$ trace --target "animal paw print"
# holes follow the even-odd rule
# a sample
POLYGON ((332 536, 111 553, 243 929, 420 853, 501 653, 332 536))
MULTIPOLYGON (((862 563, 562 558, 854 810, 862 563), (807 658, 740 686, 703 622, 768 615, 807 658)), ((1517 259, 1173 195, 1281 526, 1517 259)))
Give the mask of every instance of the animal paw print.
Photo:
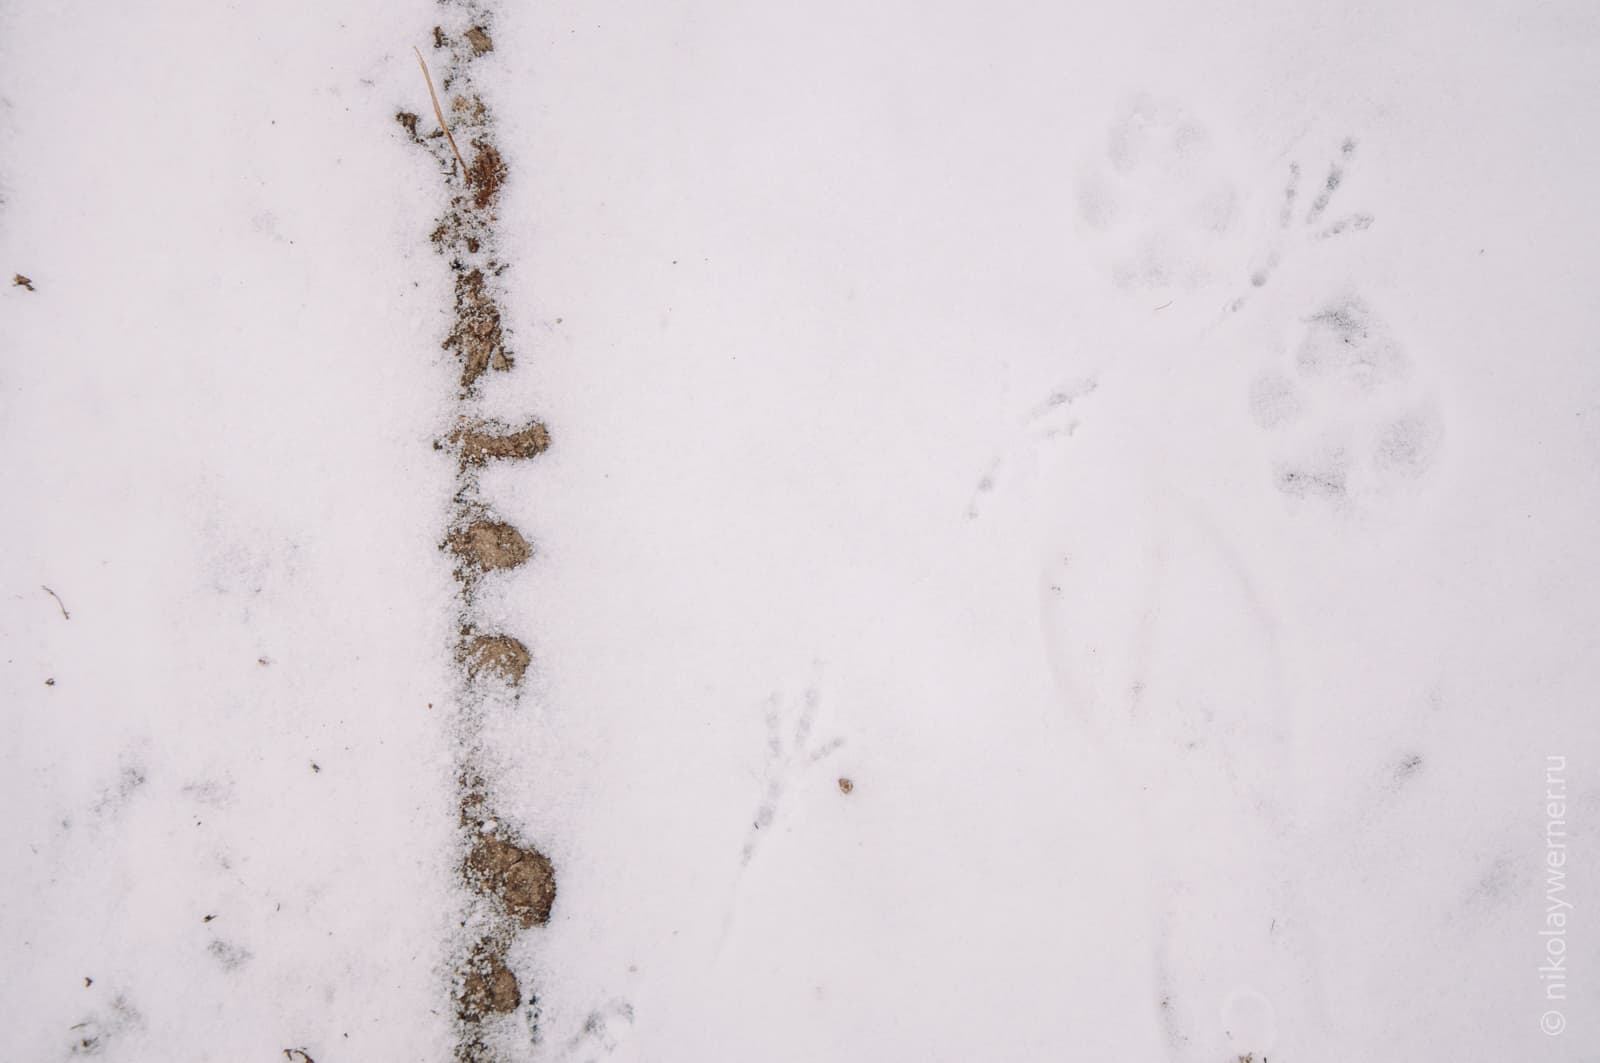
POLYGON ((1330 301, 1303 322, 1290 367, 1259 372, 1251 382, 1248 401, 1254 423, 1278 441, 1272 466, 1275 488, 1294 502, 1348 511, 1420 491, 1442 455, 1443 419, 1429 391, 1419 385, 1417 366, 1387 324, 1358 297, 1346 295, 1330 301))
POLYGON ((768 734, 766 784, 762 800, 754 815, 741 854, 741 864, 749 864, 763 835, 776 821, 785 793, 799 776, 843 746, 845 740, 838 736, 822 741, 814 741, 813 732, 821 700, 817 674, 816 669, 797 706, 775 693, 769 698, 765 717, 768 734))
POLYGON ((581 1030, 567 1045, 561 1058, 568 1063, 595 1063, 604 1056, 610 1056, 631 1038, 634 1021, 633 1005, 625 1001, 614 1001, 606 1007, 589 1013, 581 1030))
MULTIPOLYGON (((1357 141, 1346 136, 1309 204, 1301 215, 1299 206, 1302 181, 1302 168, 1298 162, 1290 162, 1277 219, 1276 232, 1249 272, 1251 290, 1265 287, 1293 250, 1302 243, 1328 239, 1368 229, 1375 220, 1373 215, 1359 212, 1343 215, 1332 221, 1327 221, 1327 213, 1345 182, 1348 169, 1356 157, 1357 141)), ((1229 306, 1230 311, 1241 310, 1248 298, 1248 291, 1236 298, 1229 306)))
POLYGON ((1211 279, 1217 241, 1232 229, 1240 213, 1237 187, 1218 170, 1211 132, 1180 105, 1141 95, 1130 100, 1108 130, 1104 159, 1089 167, 1080 180, 1077 198, 1081 217, 1111 248, 1111 279, 1124 290, 1173 293, 1195 289, 1211 279))
POLYGON ((71 1026, 69 1030, 70 1039, 68 1050, 70 1056, 92 1056, 101 1054, 112 1044, 144 1026, 143 1016, 123 996, 117 995, 109 1005, 109 1013, 99 1012, 82 1021, 71 1026))
POLYGON ((978 519, 993 492, 1004 482, 1014 477, 1023 479, 1036 465, 1040 451, 1071 436, 1079 425, 1075 405, 1097 388, 1097 380, 1091 377, 1070 382, 1054 389, 1027 413, 1013 439, 991 461, 976 486, 966 511, 968 519, 978 519))

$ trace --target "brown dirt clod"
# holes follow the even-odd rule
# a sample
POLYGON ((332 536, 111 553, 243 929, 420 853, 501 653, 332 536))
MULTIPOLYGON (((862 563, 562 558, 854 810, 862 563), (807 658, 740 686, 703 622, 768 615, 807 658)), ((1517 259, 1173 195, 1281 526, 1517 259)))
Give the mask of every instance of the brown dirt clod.
POLYGON ((521 847, 495 836, 482 836, 468 854, 464 869, 467 882, 480 892, 496 896, 522 928, 546 924, 556 895, 554 868, 549 859, 535 849, 521 847))
POLYGON ((842 794, 848 795, 853 791, 854 785, 852 780, 846 777, 840 777, 838 780, 838 786, 842 794))
POLYGON ((413 112, 401 111, 395 114, 396 120, 406 131, 413 141, 421 143, 422 141, 418 131, 419 116, 413 112))
POLYGON ((505 1014, 513 1011, 521 1004, 521 993, 517 979, 505 962, 506 942, 493 938, 486 938, 473 948, 462 971, 462 984, 458 998, 458 1015, 464 1022, 479 1022, 490 1014, 505 1014))
POLYGON ((451 433, 448 440, 459 452, 462 463, 468 465, 483 465, 493 459, 529 459, 545 451, 550 446, 550 437, 544 425, 536 422, 516 430, 495 422, 463 420, 451 433))
POLYGON ((473 139, 472 145, 476 150, 468 171, 468 183, 472 186, 474 205, 481 210, 486 209, 495 198, 507 176, 507 168, 497 149, 488 141, 482 137, 473 139))
POLYGON ((531 662, 531 653, 519 639, 505 635, 480 635, 471 639, 462 646, 460 656, 469 677, 474 677, 485 671, 493 672, 513 685, 521 683, 531 662))
POLYGON ((479 56, 493 50, 493 41, 482 26, 474 26, 465 31, 465 36, 475 56, 479 56))
POLYGON ((29 291, 34 291, 33 283, 30 278, 20 274, 14 274, 13 281, 13 286, 22 287, 29 291))
POLYGON ((468 568, 480 571, 489 571, 514 568, 526 562, 531 555, 531 547, 516 528, 503 522, 488 520, 479 520, 452 532, 446 541, 449 547, 468 568))
POLYGON ((511 368, 513 360, 505 347, 499 308, 488 291, 482 269, 475 268, 457 277, 455 296, 456 320, 442 347, 456 350, 463 362, 461 382, 463 388, 471 388, 484 373, 490 370, 505 371, 511 368))

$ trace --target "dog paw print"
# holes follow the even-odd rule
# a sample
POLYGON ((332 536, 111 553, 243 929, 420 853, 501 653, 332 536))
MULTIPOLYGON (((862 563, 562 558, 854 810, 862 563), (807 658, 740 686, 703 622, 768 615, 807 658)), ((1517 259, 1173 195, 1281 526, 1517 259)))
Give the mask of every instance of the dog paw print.
POLYGON ((1108 130, 1103 157, 1085 168, 1078 185, 1079 216, 1109 250, 1111 279, 1123 290, 1169 294, 1193 290, 1212 278, 1218 241, 1236 225, 1240 207, 1237 187, 1220 171, 1210 130, 1180 105, 1141 94, 1128 101, 1108 130))
POLYGON ((814 731, 821 700, 818 678, 815 671, 798 702, 775 693, 768 700, 765 718, 767 733, 766 783, 761 802, 754 814, 741 853, 741 864, 749 865, 764 834, 769 832, 776 821, 787 791, 808 770, 825 759, 845 744, 841 736, 817 741, 814 731))
POLYGON ((1330 218, 1329 210, 1339 196, 1357 152, 1357 141, 1347 136, 1325 168, 1308 204, 1303 203, 1303 171, 1298 161, 1289 163, 1277 216, 1275 230, 1249 270, 1249 289, 1235 298, 1229 307, 1230 311, 1242 309, 1249 297, 1249 291, 1266 287, 1284 262, 1302 245, 1366 230, 1374 223, 1374 216, 1361 211, 1330 218))
POLYGON ((1027 478, 1036 468, 1042 453, 1072 435, 1078 427, 1078 402, 1096 390, 1097 379, 1090 377, 1072 381, 1055 388, 1024 415, 1012 436, 991 460, 976 485, 966 510, 967 519, 978 519, 994 492, 1005 482, 1027 478))
POLYGON ((1248 404, 1253 421, 1273 442, 1270 464, 1275 488, 1291 502, 1340 510, 1358 510, 1420 491, 1439 461, 1443 446, 1443 420, 1437 404, 1408 351, 1387 324, 1360 298, 1346 294, 1330 301, 1301 323, 1289 365, 1258 372, 1249 385, 1248 404))

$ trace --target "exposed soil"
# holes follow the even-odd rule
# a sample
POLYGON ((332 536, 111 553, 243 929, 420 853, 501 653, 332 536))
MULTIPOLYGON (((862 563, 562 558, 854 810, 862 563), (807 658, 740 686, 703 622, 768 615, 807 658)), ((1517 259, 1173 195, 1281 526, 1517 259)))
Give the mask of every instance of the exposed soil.
POLYGON ((553 864, 541 853, 532 847, 524 848, 493 835, 481 836, 468 855, 464 867, 465 878, 479 892, 496 897, 521 927, 526 928, 547 923, 556 894, 553 864))
POLYGON ((496 674, 513 685, 520 684, 531 662, 531 654, 525 645, 518 639, 505 635, 482 635, 471 638, 463 645, 460 655, 468 676, 472 678, 486 671, 496 674))
POLYGON ((484 245, 489 233, 480 215, 470 210, 464 212, 452 210, 442 217, 431 234, 431 239, 441 254, 454 255, 463 251, 470 255, 476 254, 484 245))
POLYGON ((462 420, 448 437, 448 443, 458 451, 463 464, 479 466, 496 459, 526 459, 534 457, 548 449, 550 442, 548 431, 542 423, 534 422, 520 429, 514 429, 499 422, 475 420, 462 420))
POLYGON ((456 351, 462 362, 461 387, 471 390, 487 370, 508 371, 514 362, 505 345, 499 307, 487 289, 482 269, 474 268, 457 277, 455 288, 455 321, 442 346, 456 351))
POLYGON ((480 210, 487 209, 498 194, 507 174, 507 169, 497 149, 485 137, 478 137, 471 142, 476 152, 468 170, 468 181, 471 186, 474 205, 480 210))
POLYGON ((442 346, 456 354, 461 364, 456 426, 437 446, 455 451, 458 462, 455 490, 456 519, 443 544, 457 559, 459 625, 462 639, 455 652, 462 677, 457 754, 460 827, 465 854, 459 869, 467 893, 461 926, 475 926, 475 936, 456 945, 452 994, 458 1028, 454 1055, 458 1063, 504 1063, 506 1058, 497 1038, 500 1018, 521 1010, 537 1039, 536 993, 523 990, 507 959, 519 933, 548 921, 556 890, 553 866, 539 850, 508 839, 483 770, 480 752, 485 715, 503 706, 472 680, 492 674, 519 688, 532 660, 528 646, 509 634, 477 634, 477 597, 482 573, 516 568, 529 560, 533 549, 515 526, 487 517, 489 508, 480 497, 477 470, 492 461, 531 459, 551 446, 548 430, 535 420, 519 425, 486 420, 476 412, 480 381, 488 373, 509 371, 513 366, 495 280, 508 268, 496 260, 495 203, 508 177, 507 164, 495 145, 492 113, 472 85, 472 62, 495 49, 489 30, 491 12, 476 0, 440 0, 460 21, 432 29, 437 86, 422 62, 437 129, 417 112, 400 109, 395 117, 409 139, 426 150, 443 176, 446 202, 430 237, 454 276, 454 316, 442 346), (458 145, 469 148, 470 162, 456 153, 458 145))
POLYGON ((482 572, 514 568, 526 562, 531 555, 531 548, 520 532, 510 524, 489 520, 479 520, 450 533, 446 543, 467 569, 482 572))
POLYGON ((522 997, 517 978, 504 961, 508 943, 501 938, 487 937, 472 948, 461 973, 462 981, 457 1002, 458 1017, 469 1022, 479 1022, 489 1015, 511 1013, 522 1003, 522 997))
POLYGON ((452 98, 451 105, 452 113, 458 121, 463 121, 469 124, 480 124, 486 121, 488 114, 487 108, 483 101, 477 96, 456 95, 452 98))

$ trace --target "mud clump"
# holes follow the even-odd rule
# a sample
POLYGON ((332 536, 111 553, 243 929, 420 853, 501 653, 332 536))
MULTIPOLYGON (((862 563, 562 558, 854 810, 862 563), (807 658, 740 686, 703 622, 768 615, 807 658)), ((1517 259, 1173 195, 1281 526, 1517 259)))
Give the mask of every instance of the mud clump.
POLYGON ((506 523, 489 520, 479 520, 451 533, 447 541, 449 547, 467 569, 482 572, 514 568, 524 564, 531 555, 531 547, 517 529, 506 523))
POLYGON ((475 56, 480 56, 493 50, 494 46, 492 39, 482 26, 473 26, 466 31, 464 35, 475 56))
POLYGON ((455 323, 441 346, 456 351, 463 363, 461 382, 463 389, 471 389, 483 374, 489 370, 508 371, 514 363, 505 346, 499 307, 488 291, 483 271, 475 268, 458 277, 455 288, 455 323))
POLYGON ((461 973, 462 981, 457 1002, 458 1017, 469 1022, 479 1022, 489 1015, 511 1013, 522 1003, 519 983, 505 961, 506 942, 490 938, 479 942, 472 950, 461 973))
POLYGON ((33 283, 30 278, 20 274, 14 274, 12 283, 14 287, 22 287, 29 291, 34 291, 33 283))
POLYGON ((475 138, 472 143, 476 151, 468 170, 467 179, 472 189, 473 204, 480 210, 486 209, 498 194, 507 174, 507 168, 498 150, 485 138, 475 138))
POLYGON ((551 861, 535 849, 523 848, 497 837, 486 836, 479 839, 467 856, 464 871, 468 883, 479 892, 497 897, 511 916, 524 928, 547 923, 556 894, 554 871, 551 861))
POLYGON ((519 639, 505 635, 479 635, 464 643, 459 656, 465 666, 468 677, 473 678, 486 671, 497 675, 513 685, 520 684, 531 662, 531 653, 519 639))
POLYGON ((447 441, 458 451, 463 464, 481 466, 494 459, 529 459, 547 450, 550 444, 550 437, 545 425, 536 422, 516 430, 500 423, 481 421, 462 421, 450 434, 447 441))

